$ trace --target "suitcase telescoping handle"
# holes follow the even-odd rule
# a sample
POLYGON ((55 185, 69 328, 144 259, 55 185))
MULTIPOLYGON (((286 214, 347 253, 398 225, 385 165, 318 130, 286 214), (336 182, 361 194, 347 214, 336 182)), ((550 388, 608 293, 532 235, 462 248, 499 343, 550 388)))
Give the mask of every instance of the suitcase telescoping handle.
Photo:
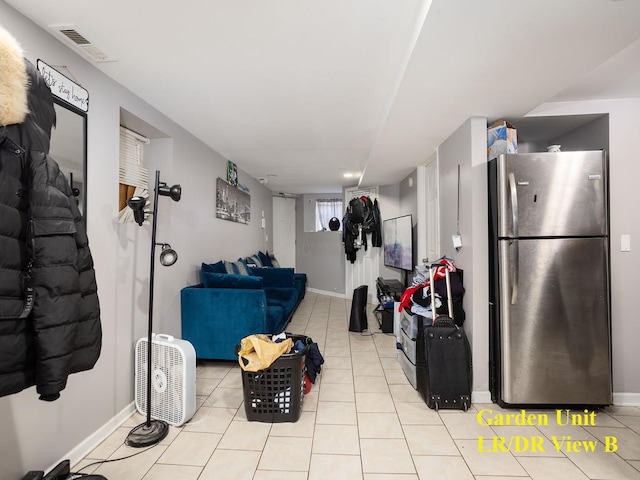
POLYGON ((440 267, 444 268, 445 272, 445 276, 447 295, 448 317, 454 322, 453 306, 452 302, 451 285, 449 270, 448 266, 446 265, 436 263, 429 266, 430 284, 431 303, 432 311, 432 325, 435 325, 437 318, 438 318, 435 299, 435 276, 434 269, 440 267))

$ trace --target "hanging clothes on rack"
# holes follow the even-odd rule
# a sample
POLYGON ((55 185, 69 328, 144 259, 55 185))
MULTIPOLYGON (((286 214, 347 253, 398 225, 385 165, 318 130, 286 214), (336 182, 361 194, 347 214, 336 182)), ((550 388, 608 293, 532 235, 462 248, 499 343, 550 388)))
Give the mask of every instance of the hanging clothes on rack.
POLYGON ((381 219, 377 199, 375 199, 373 203, 368 196, 361 198, 365 207, 365 214, 361 229, 362 231, 362 243, 366 251, 368 243, 366 235, 371 234, 371 242, 373 247, 382 247, 381 219))
POLYGON ((357 252, 361 245, 366 251, 368 247, 368 242, 367 235, 371 235, 372 247, 382 247, 381 219, 377 198, 372 202, 368 195, 362 195, 352 198, 350 201, 343 218, 343 240, 345 247, 345 253, 348 259, 351 263, 355 263, 357 252))
POLYGON ((355 264, 357 251, 359 249, 356 244, 359 234, 358 223, 353 221, 358 219, 361 212, 356 204, 352 200, 347 207, 343 220, 343 241, 347 260, 355 264), (354 212, 354 205, 355 207, 355 215, 354 212))

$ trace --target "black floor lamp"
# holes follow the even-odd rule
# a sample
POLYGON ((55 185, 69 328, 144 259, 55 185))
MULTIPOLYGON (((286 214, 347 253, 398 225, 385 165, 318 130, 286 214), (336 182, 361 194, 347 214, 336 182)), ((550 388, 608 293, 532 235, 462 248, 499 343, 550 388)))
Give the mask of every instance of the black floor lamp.
POLYGON ((158 211, 158 202, 159 196, 168 196, 177 203, 181 197, 181 189, 180 184, 168 187, 166 183, 160 181, 160 171, 156 171, 153 211, 144 211, 147 200, 146 197, 135 196, 128 199, 127 204, 133 211, 135 220, 141 227, 147 215, 153 215, 150 262, 149 293, 147 362, 146 421, 131 430, 126 440, 126 445, 134 447, 144 447, 156 444, 167 436, 169 427, 167 422, 151 418, 151 385, 152 363, 152 337, 153 315, 154 281, 155 251, 156 244, 161 246, 160 263, 165 266, 172 266, 177 261, 177 254, 168 244, 156 242, 156 235, 158 211))

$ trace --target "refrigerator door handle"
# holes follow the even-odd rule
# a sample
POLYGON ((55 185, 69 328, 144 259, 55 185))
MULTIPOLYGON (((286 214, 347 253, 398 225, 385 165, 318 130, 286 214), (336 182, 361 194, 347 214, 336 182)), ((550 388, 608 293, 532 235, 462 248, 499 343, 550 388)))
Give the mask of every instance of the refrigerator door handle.
POLYGON ((512 233, 515 238, 511 243, 513 254, 513 259, 511 263, 513 270, 511 274, 512 283, 511 304, 515 305, 517 300, 518 288, 519 256, 519 243, 517 239, 518 235, 518 202, 515 177, 513 172, 509 172, 508 177, 511 203, 512 219, 512 233))
POLYGON ((511 241, 512 251, 513 249, 513 258, 510 263, 512 267, 513 271, 511 273, 511 304, 515 305, 517 301, 518 292, 519 260, 519 241, 516 239, 511 241))
POLYGON ((518 237, 518 203, 516 185, 516 181, 513 172, 508 173, 508 179, 509 183, 511 204, 512 218, 512 236, 516 238, 518 237))

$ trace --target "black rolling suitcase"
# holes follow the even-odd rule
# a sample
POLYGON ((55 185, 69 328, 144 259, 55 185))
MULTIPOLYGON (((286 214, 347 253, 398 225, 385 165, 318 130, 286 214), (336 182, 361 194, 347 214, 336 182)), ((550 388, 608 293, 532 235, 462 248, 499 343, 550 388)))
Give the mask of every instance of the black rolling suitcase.
POLYGON ((454 320, 449 315, 453 315, 453 309, 449 273, 447 266, 446 268, 448 315, 437 315, 435 306, 434 283, 434 267, 442 265, 433 265, 429 268, 430 278, 431 303, 433 314, 433 320, 432 325, 426 325, 419 330, 416 342, 416 371, 417 389, 429 408, 436 409, 461 409, 465 411, 471 406, 472 365, 470 345, 463 329, 456 326, 454 320))

